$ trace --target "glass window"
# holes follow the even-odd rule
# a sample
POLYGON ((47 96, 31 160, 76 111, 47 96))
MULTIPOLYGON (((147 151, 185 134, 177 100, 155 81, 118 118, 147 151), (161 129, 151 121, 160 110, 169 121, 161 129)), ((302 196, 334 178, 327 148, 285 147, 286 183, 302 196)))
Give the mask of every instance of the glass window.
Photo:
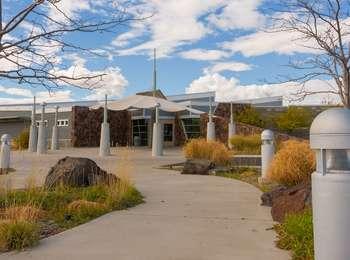
POLYGON ((326 159, 327 171, 350 171, 350 150, 334 149, 329 149, 331 150, 326 150, 326 159))
POLYGON ((133 125, 133 141, 134 145, 147 146, 148 144, 148 124, 146 119, 137 119, 139 120, 134 120, 132 121, 133 125))
POLYGON ((164 141, 168 142, 172 142, 173 140, 173 124, 164 124, 164 141))
POLYGON ((199 138, 200 136, 200 119, 198 118, 185 118, 187 119, 182 119, 182 122, 185 129, 186 135, 188 139, 199 138))

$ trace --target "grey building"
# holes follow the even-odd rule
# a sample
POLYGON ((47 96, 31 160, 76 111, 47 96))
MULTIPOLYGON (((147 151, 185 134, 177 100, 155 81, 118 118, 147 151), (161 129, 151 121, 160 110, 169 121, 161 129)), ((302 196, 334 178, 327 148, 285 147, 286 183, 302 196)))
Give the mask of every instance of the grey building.
MULTIPOLYGON (((71 133, 72 129, 71 118, 73 106, 88 107, 98 106, 102 102, 96 101, 76 101, 72 102, 68 102, 48 103, 46 106, 45 121, 48 128, 48 139, 51 138, 53 124, 57 124, 59 128, 59 140, 61 146, 70 146, 71 142, 71 133), (55 122, 55 106, 59 106, 58 122, 55 122)), ((7 133, 14 137, 18 136, 24 129, 29 128, 31 121, 32 104, 17 104, 13 105, 0 105, 0 135, 7 133)), ((200 135, 200 116, 187 111, 177 114, 161 111, 160 114, 160 120, 163 125, 164 143, 167 147, 174 145, 175 135, 175 123, 176 117, 179 117, 186 139, 197 137, 200 135)), ((155 95, 173 102, 180 103, 188 107, 209 113, 209 104, 211 103, 214 112, 218 104, 215 100, 215 92, 210 92, 187 94, 165 96, 159 89, 155 95)), ((139 139, 140 145, 150 145, 151 140, 152 120, 153 111, 145 109, 131 109, 132 131, 131 136, 133 141, 136 136, 139 139)), ((249 100, 234 102, 237 103, 249 104, 258 107, 281 108, 283 103, 283 97, 272 97, 270 98, 249 100)), ((36 121, 41 120, 41 105, 37 104, 36 121)), ((137 95, 152 95, 154 92, 144 92, 137 95)))

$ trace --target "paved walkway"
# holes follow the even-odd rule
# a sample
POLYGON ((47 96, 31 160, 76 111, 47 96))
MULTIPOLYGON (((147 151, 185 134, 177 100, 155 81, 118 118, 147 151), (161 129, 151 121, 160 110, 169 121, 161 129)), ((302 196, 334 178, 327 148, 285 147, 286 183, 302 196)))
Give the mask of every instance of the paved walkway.
MULTIPOLYGON (((210 176, 184 176, 174 171, 154 169, 161 164, 175 163, 183 160, 179 150, 168 150, 163 158, 155 160, 150 157, 150 151, 145 149, 139 149, 128 153, 134 168, 133 178, 138 188, 146 197, 146 203, 125 211, 119 211, 108 214, 88 223, 46 239, 42 240, 38 247, 19 253, 0 254, 0 259, 7 259, 64 260, 69 259, 80 260, 112 259, 125 260, 229 260, 233 259, 242 260, 248 259, 273 260, 280 260, 289 259, 289 254, 274 247, 275 232, 270 229, 273 224, 269 213, 269 209, 259 206, 260 191, 248 184, 225 178, 210 176)), ((75 149, 39 157, 24 153, 14 155, 14 167, 18 169, 11 177, 13 185, 17 187, 23 185, 26 176, 32 172, 37 172, 39 181, 41 181, 49 166, 64 155, 86 156, 96 160, 100 166, 111 171, 115 169, 125 155, 125 149, 119 151, 107 159, 96 158, 97 149, 75 149)))

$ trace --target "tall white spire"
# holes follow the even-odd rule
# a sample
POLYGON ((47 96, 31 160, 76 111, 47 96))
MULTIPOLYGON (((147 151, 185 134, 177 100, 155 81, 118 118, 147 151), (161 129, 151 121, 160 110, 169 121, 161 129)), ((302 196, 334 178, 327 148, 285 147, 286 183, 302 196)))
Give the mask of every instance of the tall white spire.
POLYGON ((154 47, 154 54, 153 69, 153 96, 155 97, 157 89, 157 70, 156 55, 156 50, 154 47))

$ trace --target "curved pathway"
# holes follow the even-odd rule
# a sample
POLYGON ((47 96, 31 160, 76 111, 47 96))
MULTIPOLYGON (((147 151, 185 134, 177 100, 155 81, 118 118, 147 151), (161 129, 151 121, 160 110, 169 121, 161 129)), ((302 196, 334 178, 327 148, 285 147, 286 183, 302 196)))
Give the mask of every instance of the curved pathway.
MULTIPOLYGON (((146 203, 125 211, 119 211, 108 214, 88 223, 46 239, 42 240, 38 247, 19 253, 0 254, 0 259, 25 259, 46 260, 81 259, 86 260, 107 259, 130 260, 216 260, 273 259, 280 260, 289 259, 288 252, 277 249, 274 245, 275 235, 274 231, 270 229, 273 224, 268 208, 259 206, 260 191, 248 184, 230 179, 211 176, 184 176, 174 171, 155 169, 154 167, 165 164, 183 161, 179 150, 169 150, 163 158, 155 160, 150 157, 150 151, 145 149, 138 149, 128 154, 133 163, 134 171, 133 177, 137 187, 145 196, 146 203)), ((47 155, 45 159, 27 154, 15 154, 14 159, 14 167, 20 170, 13 174, 16 185, 20 185, 27 173, 25 165, 29 163, 41 165, 35 171, 43 173, 59 158, 67 154, 90 157, 95 160, 104 168, 112 171, 120 161, 124 152, 119 150, 116 155, 105 159, 96 158, 97 149, 76 149, 47 155)))

